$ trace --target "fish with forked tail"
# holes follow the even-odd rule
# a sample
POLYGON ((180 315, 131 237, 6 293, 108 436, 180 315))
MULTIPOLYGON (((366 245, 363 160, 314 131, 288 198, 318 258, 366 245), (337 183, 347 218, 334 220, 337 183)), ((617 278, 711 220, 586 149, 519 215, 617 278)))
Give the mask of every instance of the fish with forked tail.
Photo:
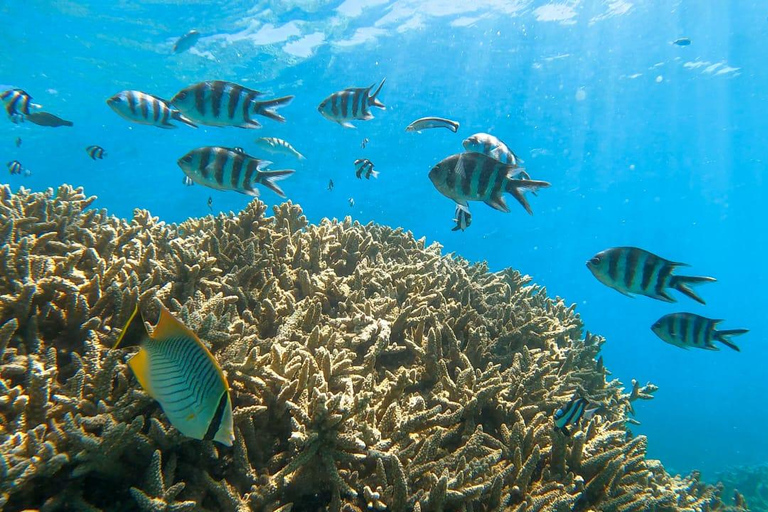
POLYGON ((358 179, 362 178, 364 172, 366 179, 370 179, 371 175, 372 177, 377 178, 379 173, 374 170, 374 164, 370 160, 366 159, 358 159, 354 161, 354 165, 356 170, 355 174, 358 179))
POLYGON ((672 275, 673 270, 678 266, 688 266, 684 263, 669 261, 645 250, 634 247, 616 247, 600 252, 587 262, 587 266, 594 276, 601 282, 625 295, 639 294, 667 302, 676 302, 676 299, 668 294, 667 288, 675 289, 701 304, 705 304, 704 300, 693 291, 689 286, 703 283, 717 281, 713 277, 684 276, 672 275))
POLYGON ((357 120, 363 121, 375 118, 368 107, 374 106, 385 111, 385 105, 378 100, 377 96, 380 92, 387 78, 384 78, 374 92, 370 94, 375 84, 365 88, 356 88, 352 87, 333 93, 323 100, 318 107, 318 110, 325 118, 338 123, 346 128, 356 128, 350 121, 357 120))
POLYGON ((139 91, 126 90, 116 94, 107 100, 108 106, 124 119, 141 124, 150 125, 166 129, 178 128, 169 121, 176 120, 184 123, 196 129, 198 127, 177 109, 161 98, 139 91))
POLYGON ((457 204, 456 206, 455 215, 454 221, 456 224, 452 231, 456 231, 460 230, 463 231, 468 228, 471 224, 472 220, 472 216, 468 208, 457 204))
POLYGON ((715 330, 715 327, 723 320, 711 319, 691 313, 676 313, 663 316, 650 328, 661 340, 684 349, 691 347, 709 350, 719 350, 714 341, 720 342, 736 351, 740 351, 739 347, 731 341, 730 337, 748 333, 747 329, 715 330))

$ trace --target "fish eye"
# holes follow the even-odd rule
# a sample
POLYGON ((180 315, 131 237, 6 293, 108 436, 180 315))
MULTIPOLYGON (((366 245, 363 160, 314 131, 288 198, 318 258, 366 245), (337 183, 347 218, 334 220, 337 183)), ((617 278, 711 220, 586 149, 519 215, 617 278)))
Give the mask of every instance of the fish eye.
POLYGON ((598 256, 594 256, 590 261, 590 263, 594 265, 599 265, 601 262, 601 258, 598 256))
POLYGON ((182 161, 186 163, 190 163, 192 160, 192 156, 188 155, 184 157, 183 156, 182 161))

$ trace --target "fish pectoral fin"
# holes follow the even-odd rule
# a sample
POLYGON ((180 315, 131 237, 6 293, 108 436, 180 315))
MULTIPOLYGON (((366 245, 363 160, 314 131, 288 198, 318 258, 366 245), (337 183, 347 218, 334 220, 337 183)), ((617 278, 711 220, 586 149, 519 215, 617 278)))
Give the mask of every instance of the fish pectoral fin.
POLYGON ((498 195, 485 201, 484 202, 488 205, 496 209, 505 213, 509 213, 510 210, 505 200, 502 195, 498 195))

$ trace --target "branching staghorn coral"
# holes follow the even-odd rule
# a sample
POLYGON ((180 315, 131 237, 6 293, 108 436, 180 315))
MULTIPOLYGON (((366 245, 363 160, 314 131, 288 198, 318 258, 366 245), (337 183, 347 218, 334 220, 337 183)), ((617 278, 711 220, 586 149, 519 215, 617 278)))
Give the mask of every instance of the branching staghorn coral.
POLYGON ((603 338, 585 333, 575 309, 514 270, 491 273, 484 264, 470 264, 397 229, 343 220, 310 225, 299 208, 288 201, 267 218, 265 205, 255 200, 242 212, 166 224, 138 209, 129 222, 89 208, 95 199, 67 186, 44 193, 11 192, 6 185, 0 192, 0 508, 53 510, 354 511, 572 511, 689 511, 746 510, 742 500, 728 507, 720 500, 721 488, 701 484, 696 474, 684 479, 667 475, 660 463, 645 458, 646 439, 629 432, 634 400, 652 398, 655 386, 634 384, 629 394, 609 374, 598 357, 603 338), (219 361, 231 386, 236 439, 232 448, 184 437, 169 424, 156 402, 141 389, 125 362, 131 350, 110 350, 138 300, 148 320, 154 320, 163 304, 195 331, 219 361), (576 392, 604 409, 566 437, 553 429, 552 414, 576 392))

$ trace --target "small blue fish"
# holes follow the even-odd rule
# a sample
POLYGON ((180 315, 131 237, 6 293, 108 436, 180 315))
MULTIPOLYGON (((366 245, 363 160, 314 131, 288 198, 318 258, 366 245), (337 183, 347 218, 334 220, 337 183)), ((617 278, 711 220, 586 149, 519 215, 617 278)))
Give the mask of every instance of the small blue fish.
POLYGON ((679 46, 687 46, 691 44, 691 39, 687 37, 683 37, 677 39, 670 44, 673 44, 679 46))
POLYGON ((585 398, 577 398, 575 394, 574 397, 563 407, 557 410, 554 415, 554 423, 556 431, 560 431, 567 436, 570 435, 567 425, 575 425, 583 418, 587 421, 593 417, 600 407, 586 409, 590 404, 585 398))
POLYGON ((201 34, 197 31, 193 29, 188 32, 179 38, 174 45, 173 49, 173 53, 181 53, 188 50, 194 46, 200 38, 201 34))

